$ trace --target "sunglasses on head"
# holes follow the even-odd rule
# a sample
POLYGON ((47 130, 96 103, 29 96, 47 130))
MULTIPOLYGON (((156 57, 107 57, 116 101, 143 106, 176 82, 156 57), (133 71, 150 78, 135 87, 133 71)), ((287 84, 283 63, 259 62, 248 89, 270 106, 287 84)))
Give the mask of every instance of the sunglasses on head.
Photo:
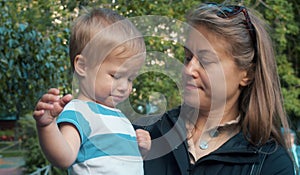
POLYGON ((257 45, 256 34, 255 29, 250 19, 250 17, 248 13, 246 8, 244 6, 232 5, 225 5, 214 3, 206 3, 206 6, 211 7, 217 7, 219 10, 216 14, 218 17, 226 19, 227 18, 232 18, 242 12, 244 15, 245 19, 244 23, 245 22, 246 27, 249 32, 253 45, 255 52, 254 61, 255 61, 257 53, 257 45))

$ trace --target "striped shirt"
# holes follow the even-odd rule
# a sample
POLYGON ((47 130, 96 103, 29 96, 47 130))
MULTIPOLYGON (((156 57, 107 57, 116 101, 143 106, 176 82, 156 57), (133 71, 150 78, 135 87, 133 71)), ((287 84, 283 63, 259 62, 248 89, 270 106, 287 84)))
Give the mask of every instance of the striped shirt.
POLYGON ((80 135, 81 141, 80 149, 76 159, 72 166, 68 169, 69 174, 82 175, 143 175, 143 162, 139 151, 135 132, 131 123, 123 113, 119 109, 111 108, 92 102, 86 102, 76 99, 68 103, 58 118, 57 123, 67 122, 73 124, 77 129, 80 135))

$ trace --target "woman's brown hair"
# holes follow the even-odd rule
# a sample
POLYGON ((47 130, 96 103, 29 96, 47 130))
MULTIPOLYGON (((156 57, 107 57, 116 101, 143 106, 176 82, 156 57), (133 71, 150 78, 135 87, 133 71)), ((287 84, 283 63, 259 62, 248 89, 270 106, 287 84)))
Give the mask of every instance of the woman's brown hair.
POLYGON ((209 31, 214 32, 217 36, 222 37, 229 43, 227 48, 232 55, 237 66, 241 69, 247 71, 252 81, 245 87, 243 89, 239 99, 239 107, 241 118, 241 124, 244 135, 253 145, 261 145, 274 138, 280 145, 287 146, 286 141, 284 140, 280 129, 281 127, 288 128, 288 122, 283 105, 283 98, 281 92, 280 83, 277 71, 275 56, 273 49, 273 44, 269 36, 266 25, 261 19, 254 15, 251 11, 247 10, 256 34, 256 38, 251 37, 248 27, 245 22, 245 14, 241 12, 230 18, 217 16, 221 9, 219 6, 213 6, 203 5, 188 14, 187 19, 189 24, 196 28, 197 26, 206 27, 209 31))

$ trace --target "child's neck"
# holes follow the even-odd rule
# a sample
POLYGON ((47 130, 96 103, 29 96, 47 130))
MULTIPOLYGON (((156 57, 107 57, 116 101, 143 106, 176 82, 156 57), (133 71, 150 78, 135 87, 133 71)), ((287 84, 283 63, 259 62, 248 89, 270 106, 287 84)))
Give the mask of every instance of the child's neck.
POLYGON ((115 107, 108 106, 99 102, 94 99, 92 99, 81 93, 77 95, 79 96, 75 99, 78 99, 82 101, 89 102, 93 102, 99 104, 103 106, 105 106, 109 108, 116 109, 115 107))
POLYGON ((95 100, 92 100, 94 99, 89 98, 81 93, 80 93, 77 98, 78 99, 84 101, 91 101, 95 102, 95 100))

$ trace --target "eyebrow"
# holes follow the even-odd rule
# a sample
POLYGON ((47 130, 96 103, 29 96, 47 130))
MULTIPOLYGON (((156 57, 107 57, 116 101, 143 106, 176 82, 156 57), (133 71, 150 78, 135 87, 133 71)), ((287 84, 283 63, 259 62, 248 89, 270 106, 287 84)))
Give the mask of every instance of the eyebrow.
POLYGON ((216 52, 211 51, 213 50, 204 49, 202 50, 197 50, 196 53, 195 51, 196 55, 203 55, 207 58, 217 58, 217 56, 216 52))
POLYGON ((189 46, 184 46, 184 49, 186 49, 199 59, 200 59, 199 56, 203 55, 201 56, 205 56, 203 57, 207 59, 208 57, 210 60, 211 61, 217 61, 219 60, 217 55, 216 52, 211 51, 213 50, 207 49, 202 49, 196 50, 196 51, 191 48, 187 47, 189 46))
POLYGON ((212 52, 209 50, 205 50, 207 49, 203 50, 197 50, 196 52, 197 54, 206 55, 210 55, 212 52))
POLYGON ((206 49, 198 50, 197 50, 194 52, 194 49, 192 52, 192 49, 186 46, 184 46, 184 49, 186 49, 192 53, 192 54, 197 53, 195 54, 199 54, 208 55, 212 53, 211 50, 206 49))

